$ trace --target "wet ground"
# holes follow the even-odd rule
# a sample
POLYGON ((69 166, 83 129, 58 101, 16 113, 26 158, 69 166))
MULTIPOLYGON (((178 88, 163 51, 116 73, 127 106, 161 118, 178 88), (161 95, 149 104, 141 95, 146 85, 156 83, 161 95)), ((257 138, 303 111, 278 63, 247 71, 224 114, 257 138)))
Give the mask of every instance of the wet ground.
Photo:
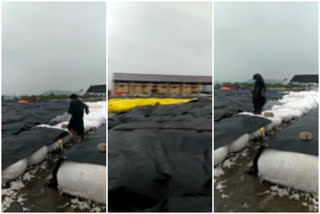
POLYGON ((53 168, 58 159, 58 155, 50 155, 48 159, 39 165, 28 169, 24 175, 13 181, 6 187, 2 187, 2 211, 9 212, 85 212, 106 212, 106 208, 105 205, 99 204, 64 194, 61 194, 57 188, 51 188, 46 186, 47 177, 50 176, 53 168))
POLYGON ((245 172, 252 161, 258 149, 270 136, 267 135, 265 139, 250 142, 244 150, 238 153, 230 154, 224 162, 214 168, 214 211, 217 212, 318 212, 318 198, 312 194, 294 190, 289 188, 272 184, 260 180, 258 176, 249 175, 245 172))

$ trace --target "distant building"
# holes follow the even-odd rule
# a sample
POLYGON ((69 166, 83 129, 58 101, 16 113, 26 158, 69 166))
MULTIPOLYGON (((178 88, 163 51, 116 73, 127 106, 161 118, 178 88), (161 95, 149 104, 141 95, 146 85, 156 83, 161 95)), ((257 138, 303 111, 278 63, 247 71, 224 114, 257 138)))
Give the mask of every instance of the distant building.
POLYGON ((113 84, 112 93, 115 94, 138 95, 187 95, 204 93, 211 94, 212 92, 212 77, 210 76, 171 75, 146 74, 127 73, 113 73, 113 84))
POLYGON ((87 95, 100 96, 106 96, 106 85, 94 85, 90 86, 88 90, 86 92, 87 95))
POLYGON ((308 75, 295 75, 290 81, 291 84, 299 86, 308 86, 317 85, 318 83, 318 75, 316 74, 312 74, 308 75))

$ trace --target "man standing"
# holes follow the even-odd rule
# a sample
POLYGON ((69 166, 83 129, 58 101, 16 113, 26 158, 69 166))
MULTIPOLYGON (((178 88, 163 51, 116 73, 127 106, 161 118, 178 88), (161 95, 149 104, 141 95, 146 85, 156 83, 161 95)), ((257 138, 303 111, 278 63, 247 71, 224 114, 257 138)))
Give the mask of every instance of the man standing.
POLYGON ((78 99, 77 95, 73 94, 70 96, 71 102, 68 111, 69 114, 71 114, 71 118, 68 125, 68 129, 71 133, 73 137, 73 141, 76 143, 80 142, 80 140, 83 140, 84 132, 84 120, 83 122, 84 111, 85 109, 86 114, 89 114, 89 110, 88 106, 78 99))
POLYGON ((253 77, 253 78, 256 82, 255 83, 254 89, 252 92, 253 97, 254 113, 257 114, 261 114, 262 110, 263 107, 266 101, 265 92, 265 84, 263 79, 261 75, 259 74, 255 74, 253 77))

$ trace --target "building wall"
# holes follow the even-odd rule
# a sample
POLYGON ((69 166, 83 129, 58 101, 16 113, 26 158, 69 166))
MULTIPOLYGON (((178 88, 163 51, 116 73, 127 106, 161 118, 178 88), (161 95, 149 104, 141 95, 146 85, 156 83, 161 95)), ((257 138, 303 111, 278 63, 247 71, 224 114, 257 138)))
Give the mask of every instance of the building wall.
POLYGON ((201 88, 202 84, 198 84, 178 83, 141 83, 123 82, 119 83, 115 82, 113 84, 113 89, 112 93, 115 94, 115 92, 121 92, 128 95, 142 95, 140 94, 149 95, 155 94, 162 95, 185 95, 198 94, 201 92, 201 88))
POLYGON ((181 95, 182 85, 183 84, 170 84, 169 87, 169 94, 172 95, 181 95))
POLYGON ((113 86, 113 92, 117 92, 115 91, 122 92, 128 94, 129 92, 129 84, 125 83, 114 83, 113 86))
POLYGON ((152 92, 152 87, 153 85, 149 83, 145 83, 147 84, 143 84, 143 94, 151 94, 152 92))
POLYGON ((106 93, 94 93, 90 92, 92 93, 86 93, 86 95, 93 96, 106 96, 106 93))
POLYGON ((131 94, 143 94, 143 84, 139 84, 133 83, 135 84, 131 84, 132 86, 130 93, 131 94))
POLYGON ((182 87, 182 94, 187 94, 185 95, 192 94, 192 85, 190 84, 184 84, 180 87, 182 87))
POLYGON ((168 94, 168 84, 164 84, 165 83, 161 84, 155 84, 156 88, 156 93, 164 95, 168 94))
POLYGON ((202 92, 201 91, 201 84, 196 84, 198 85, 193 85, 192 88, 192 93, 195 94, 202 92))

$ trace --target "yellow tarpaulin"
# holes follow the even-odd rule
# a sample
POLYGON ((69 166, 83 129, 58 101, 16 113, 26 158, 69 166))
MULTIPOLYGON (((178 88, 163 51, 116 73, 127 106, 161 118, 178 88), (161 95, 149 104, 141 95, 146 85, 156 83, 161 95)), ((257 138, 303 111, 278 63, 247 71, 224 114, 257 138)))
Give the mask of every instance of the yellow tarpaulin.
POLYGON ((164 105, 177 104, 186 103, 194 99, 188 99, 168 98, 113 98, 108 101, 108 112, 122 112, 130 110, 138 106, 145 106, 164 105))

